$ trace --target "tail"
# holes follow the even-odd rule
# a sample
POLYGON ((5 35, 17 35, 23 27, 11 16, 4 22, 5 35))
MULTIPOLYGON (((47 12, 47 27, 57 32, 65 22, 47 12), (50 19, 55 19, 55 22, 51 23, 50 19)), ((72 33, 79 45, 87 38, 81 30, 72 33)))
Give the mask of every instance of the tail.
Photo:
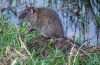
MULTIPOLYGON (((77 42, 72 39, 68 37, 65 37, 65 39, 67 39, 71 42, 79 46, 83 45, 82 44, 82 43, 77 42)), ((83 47, 85 47, 84 44, 83 47)))

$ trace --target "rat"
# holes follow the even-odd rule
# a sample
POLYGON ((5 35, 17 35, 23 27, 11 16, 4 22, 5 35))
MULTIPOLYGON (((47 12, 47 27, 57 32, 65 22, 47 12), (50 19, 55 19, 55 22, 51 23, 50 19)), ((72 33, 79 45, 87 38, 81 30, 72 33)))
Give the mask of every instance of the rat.
POLYGON ((18 18, 21 20, 29 21, 27 22, 30 24, 29 27, 29 31, 34 30, 39 30, 41 32, 42 36, 44 36, 46 38, 63 38, 64 36, 63 27, 60 19, 57 13, 54 11, 50 9, 46 8, 41 8, 27 7, 26 9, 22 11, 22 12, 19 16, 18 18))
POLYGON ((42 8, 37 8, 30 6, 32 7, 27 7, 26 9, 22 11, 18 18, 21 20, 24 20, 28 22, 29 23, 28 30, 30 31, 35 30, 39 30, 41 33, 43 37, 48 38, 66 38, 70 40, 70 41, 79 45, 80 45, 80 44, 69 38, 64 36, 64 33, 62 24, 60 19, 57 13, 53 10, 46 8, 40 7, 42 8))

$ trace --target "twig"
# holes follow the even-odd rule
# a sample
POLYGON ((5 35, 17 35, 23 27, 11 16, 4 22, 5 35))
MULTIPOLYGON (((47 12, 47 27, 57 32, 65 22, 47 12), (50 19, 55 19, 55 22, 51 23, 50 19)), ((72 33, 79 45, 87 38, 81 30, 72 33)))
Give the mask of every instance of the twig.
POLYGON ((71 50, 69 54, 68 61, 68 65, 70 65, 71 61, 71 57, 73 56, 73 52, 75 45, 71 48, 71 50))
POLYGON ((76 55, 77 57, 80 50, 84 45, 86 43, 83 43, 79 48, 75 56, 74 60, 73 65, 75 65, 76 55))
MULTIPOLYGON (((32 59, 32 55, 31 54, 26 47, 26 46, 22 40, 20 34, 19 35, 18 33, 18 37, 20 41, 21 46, 24 48, 32 60, 35 61, 32 59)), ((17 26, 15 25, 16 28, 18 32, 19 33, 17 26)))

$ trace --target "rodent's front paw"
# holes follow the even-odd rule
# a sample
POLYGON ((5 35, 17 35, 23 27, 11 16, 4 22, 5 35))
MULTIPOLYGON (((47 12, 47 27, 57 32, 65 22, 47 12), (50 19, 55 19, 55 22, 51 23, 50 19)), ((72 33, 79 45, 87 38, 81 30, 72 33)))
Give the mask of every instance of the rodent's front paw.
POLYGON ((30 30, 26 30, 25 33, 26 34, 30 33, 30 30))

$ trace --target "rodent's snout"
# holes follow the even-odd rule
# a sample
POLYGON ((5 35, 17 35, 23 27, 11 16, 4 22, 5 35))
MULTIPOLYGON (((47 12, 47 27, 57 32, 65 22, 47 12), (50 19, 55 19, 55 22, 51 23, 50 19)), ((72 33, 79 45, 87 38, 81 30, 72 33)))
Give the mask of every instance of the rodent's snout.
POLYGON ((18 19, 22 18, 20 17, 22 16, 18 16, 18 19))
POLYGON ((18 19, 22 20, 20 19, 24 19, 24 16, 23 15, 19 15, 18 18, 18 19))
POLYGON ((26 12, 24 13, 23 13, 20 15, 19 15, 18 19, 23 19, 29 14, 26 12))

